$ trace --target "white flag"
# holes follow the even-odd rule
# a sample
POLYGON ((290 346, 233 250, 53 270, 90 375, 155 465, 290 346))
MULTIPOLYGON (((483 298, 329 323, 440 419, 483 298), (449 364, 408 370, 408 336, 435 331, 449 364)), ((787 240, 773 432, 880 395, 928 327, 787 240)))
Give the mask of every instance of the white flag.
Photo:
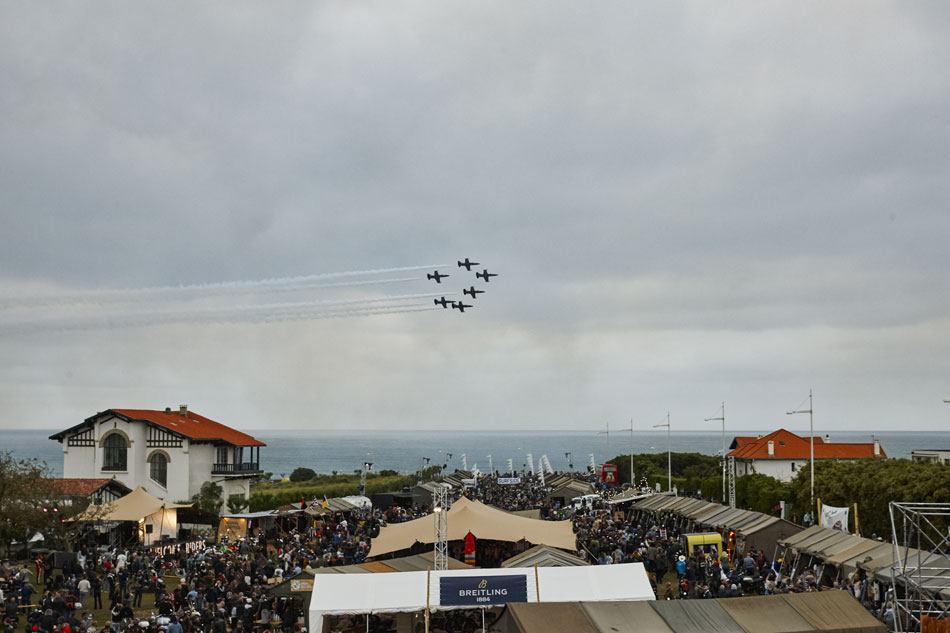
POLYGON ((850 507, 838 507, 822 504, 821 509, 820 525, 822 526, 849 533, 849 517, 850 507))

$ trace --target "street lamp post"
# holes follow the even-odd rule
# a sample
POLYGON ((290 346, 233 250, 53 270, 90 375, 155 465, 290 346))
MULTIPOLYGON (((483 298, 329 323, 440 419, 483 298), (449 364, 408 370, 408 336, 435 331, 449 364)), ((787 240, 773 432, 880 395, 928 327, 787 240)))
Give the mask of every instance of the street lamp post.
POLYGON ((659 428, 663 427, 667 428, 668 436, 668 491, 672 491, 671 462, 671 442, 670 431, 671 427, 669 411, 667 415, 667 422, 663 424, 656 424, 652 426, 655 428, 659 428))
POLYGON ((810 445, 810 501, 809 512, 812 512, 815 503, 814 484, 814 442, 813 419, 813 410, 812 391, 810 388, 808 397, 809 403, 809 409, 787 411, 787 415, 808 413, 810 417, 810 435, 809 439, 810 445))
POLYGON ((726 504, 726 461, 725 424, 724 401, 721 406, 721 415, 718 417, 705 418, 704 421, 722 421, 722 450, 721 454, 722 466, 722 495, 723 503, 726 504))
POLYGON ((630 426, 629 430, 631 438, 630 466, 630 480, 631 486, 635 486, 634 475, 633 455, 634 447, 634 438, 633 419, 631 418, 630 422, 630 426))

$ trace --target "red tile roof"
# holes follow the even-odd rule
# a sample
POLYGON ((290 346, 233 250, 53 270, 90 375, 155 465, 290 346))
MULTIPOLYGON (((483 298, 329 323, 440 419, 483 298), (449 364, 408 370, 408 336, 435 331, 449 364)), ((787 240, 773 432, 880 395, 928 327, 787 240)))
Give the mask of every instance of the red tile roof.
POLYGON ((177 410, 165 411, 122 409, 110 409, 116 413, 134 420, 148 421, 194 440, 203 440, 208 441, 221 440, 237 446, 266 446, 266 444, 246 434, 190 411, 183 415, 177 410))
MULTIPOLYGON (((796 435, 784 429, 780 429, 774 432, 750 442, 740 442, 738 447, 727 455, 740 459, 810 459, 811 448, 808 438, 796 435), (767 443, 773 441, 774 454, 769 456, 767 443)), ((814 455, 816 459, 852 459, 877 457, 887 458, 882 448, 877 456, 874 452, 874 443, 825 443, 822 438, 815 436, 814 441, 814 455)))
POLYGON ((66 496, 87 496, 92 494, 111 482, 113 482, 128 490, 126 486, 110 478, 63 478, 59 479, 51 479, 52 484, 59 493, 66 496))

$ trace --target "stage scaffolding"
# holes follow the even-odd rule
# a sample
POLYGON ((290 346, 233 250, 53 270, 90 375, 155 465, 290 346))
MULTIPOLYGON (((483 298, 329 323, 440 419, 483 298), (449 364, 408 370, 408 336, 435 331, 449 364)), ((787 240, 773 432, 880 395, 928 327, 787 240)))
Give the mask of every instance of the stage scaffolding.
POLYGON ((894 549, 894 559, 891 571, 891 590, 894 597, 895 631, 914 632, 921 631, 921 623, 924 617, 950 619, 950 531, 950 503, 924 503, 890 502, 889 509, 894 549))

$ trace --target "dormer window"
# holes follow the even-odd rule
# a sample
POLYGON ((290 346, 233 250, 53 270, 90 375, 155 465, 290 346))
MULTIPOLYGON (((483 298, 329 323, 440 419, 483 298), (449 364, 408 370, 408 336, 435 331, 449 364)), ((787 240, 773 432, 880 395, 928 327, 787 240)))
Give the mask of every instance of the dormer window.
POLYGON ((102 471, 127 471, 127 452, 128 446, 125 438, 120 433, 112 433, 106 437, 103 443, 104 452, 103 465, 102 471))

